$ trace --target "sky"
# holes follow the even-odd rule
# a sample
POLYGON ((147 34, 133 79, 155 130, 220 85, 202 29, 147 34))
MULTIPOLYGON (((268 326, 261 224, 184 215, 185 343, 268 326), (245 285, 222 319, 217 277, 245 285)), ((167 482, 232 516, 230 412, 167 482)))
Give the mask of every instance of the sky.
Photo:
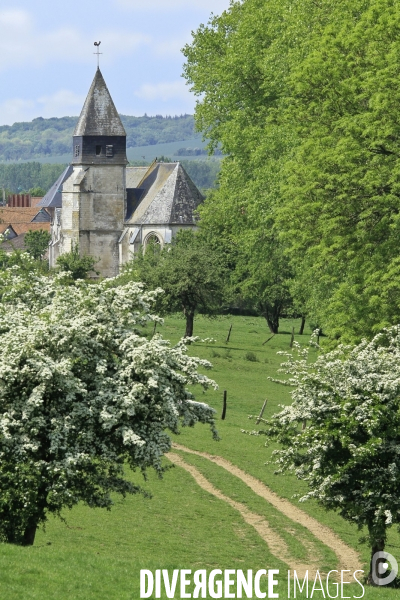
POLYGON ((65 2, 54 0, 2 0, 0 7, 0 125, 31 120, 39 116, 47 118, 79 115, 97 67, 94 42, 100 40, 100 67, 117 109, 122 114, 138 116, 145 114, 177 115, 194 112, 195 98, 181 76, 184 59, 180 49, 192 39, 191 35, 202 23, 206 24, 212 13, 219 15, 229 7, 229 0, 71 0, 65 2))

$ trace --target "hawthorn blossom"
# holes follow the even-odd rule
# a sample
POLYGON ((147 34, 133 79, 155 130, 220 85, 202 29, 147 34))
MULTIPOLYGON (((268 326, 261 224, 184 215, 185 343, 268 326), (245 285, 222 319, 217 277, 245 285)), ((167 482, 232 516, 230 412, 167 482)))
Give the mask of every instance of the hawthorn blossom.
POLYGON ((208 423, 216 437, 212 409, 206 404, 193 402, 194 397, 187 387, 198 383, 205 389, 216 384, 197 369, 210 369, 210 362, 187 355, 187 346, 183 340, 173 346, 158 334, 149 339, 145 325, 160 318, 152 314, 151 307, 160 291, 144 292, 141 284, 133 282, 117 287, 109 280, 98 283, 79 281, 65 285, 65 274, 49 277, 36 275, 27 268, 28 257, 24 257, 21 264, 0 272, 0 491, 0 539, 31 544, 38 523, 45 522, 48 512, 60 514, 61 509, 83 501, 90 506, 111 507, 111 492, 134 493, 140 490, 124 476, 124 466, 145 470, 151 466, 162 474, 161 458, 172 446, 168 432, 178 432, 180 425, 193 425, 198 422, 208 423))

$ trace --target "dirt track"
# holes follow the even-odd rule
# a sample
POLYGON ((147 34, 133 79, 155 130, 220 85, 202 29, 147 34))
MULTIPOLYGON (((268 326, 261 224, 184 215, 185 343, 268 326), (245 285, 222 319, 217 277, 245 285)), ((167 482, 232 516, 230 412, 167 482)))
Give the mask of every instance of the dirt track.
POLYGON ((304 577, 307 570, 318 568, 318 562, 314 559, 310 559, 310 563, 304 565, 291 557, 290 550, 286 543, 269 525, 268 521, 264 518, 257 514, 253 513, 243 504, 233 500, 221 492, 216 488, 200 473, 196 467, 188 464, 179 456, 170 452, 167 456, 170 461, 184 469, 191 474, 201 488, 227 503, 239 512, 246 523, 253 527, 264 541, 266 542, 272 554, 286 564, 292 570, 296 570, 299 576, 304 577))
MULTIPOLYGON (((334 551, 338 559, 338 569, 346 569, 353 572, 362 568, 359 555, 355 550, 348 546, 328 527, 320 523, 287 500, 280 497, 259 480, 252 476, 222 457, 189 449, 179 444, 173 443, 173 449, 200 456, 218 465, 243 481, 251 490, 264 499, 291 520, 304 526, 319 540, 325 545, 334 551)), ((171 461, 185 469, 192 475, 201 487, 227 503, 240 512, 245 521, 254 527, 269 546, 273 554, 285 562, 292 569, 296 569, 298 573, 314 567, 316 557, 306 565, 295 566, 290 557, 290 553, 284 540, 278 536, 275 531, 273 532, 264 518, 251 512, 242 504, 234 501, 223 494, 218 490, 194 467, 185 463, 183 459, 175 454, 171 453, 166 455, 171 461)))

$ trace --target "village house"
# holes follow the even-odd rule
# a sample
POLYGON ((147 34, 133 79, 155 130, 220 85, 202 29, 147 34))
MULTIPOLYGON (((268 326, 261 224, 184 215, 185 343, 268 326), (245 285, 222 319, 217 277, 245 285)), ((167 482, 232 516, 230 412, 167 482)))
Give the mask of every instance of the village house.
POLYGON ((5 240, 2 244, 2 250, 9 252, 16 250, 25 250, 25 236, 28 231, 42 230, 50 232, 51 222, 50 214, 43 208, 37 205, 42 199, 33 197, 28 194, 15 194, 8 197, 7 205, 0 207, 0 233, 4 236, 5 240))

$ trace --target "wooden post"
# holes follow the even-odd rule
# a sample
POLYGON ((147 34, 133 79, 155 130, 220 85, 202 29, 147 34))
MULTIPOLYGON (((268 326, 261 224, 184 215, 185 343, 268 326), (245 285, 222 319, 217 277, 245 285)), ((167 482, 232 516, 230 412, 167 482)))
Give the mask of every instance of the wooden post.
POLYGON ((155 321, 153 331, 153 338, 156 332, 157 322, 157 321, 155 321))
POLYGON ((223 409, 222 411, 221 420, 225 420, 227 407, 227 392, 228 391, 224 390, 223 401, 223 409))
POLYGON ((256 418, 256 423, 257 425, 260 421, 262 417, 267 404, 267 399, 265 399, 265 400, 262 407, 259 415, 257 419, 256 418))
POLYGON ((302 427, 303 432, 305 430, 307 425, 307 421, 305 420, 303 420, 302 427))
POLYGON ((226 343, 228 343, 229 342, 232 328, 232 323, 230 326, 226 340, 225 344, 226 343))
POLYGON ((269 341, 276 335, 274 333, 273 335, 269 337, 266 341, 261 344, 264 345, 269 341))
POLYGON ((294 338, 294 327, 292 327, 292 331, 290 344, 290 348, 293 348, 294 338))

